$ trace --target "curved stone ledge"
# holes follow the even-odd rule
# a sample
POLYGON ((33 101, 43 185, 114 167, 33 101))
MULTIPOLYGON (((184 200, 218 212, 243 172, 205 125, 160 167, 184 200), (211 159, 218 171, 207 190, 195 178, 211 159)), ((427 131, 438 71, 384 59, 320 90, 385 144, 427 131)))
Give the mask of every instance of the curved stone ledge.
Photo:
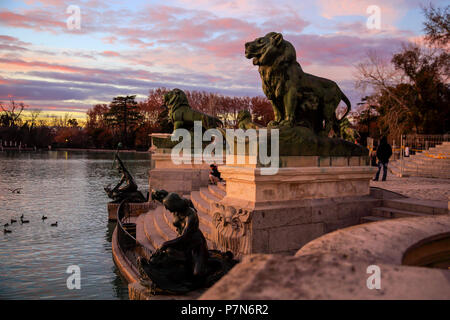
POLYGON ((440 234, 450 232, 450 215, 438 216, 407 218, 402 218, 359 225, 335 231, 310 242, 300 249, 295 256, 302 256, 312 254, 328 253, 346 255, 351 259, 355 259, 369 263, 384 263, 397 265, 401 265, 404 253, 411 247, 418 243, 422 240, 440 234))
POLYGON ((450 270, 419 267, 401 265, 403 255, 408 249, 426 238, 450 232, 450 215, 440 216, 396 219, 362 225, 339 230, 321 237, 308 243, 293 257, 277 255, 249 255, 229 273, 204 294, 199 299, 222 299, 226 300, 271 299, 293 300, 304 299, 450 299, 450 270), (377 265, 380 269, 381 289, 369 289, 367 285, 368 279, 372 274, 366 270, 371 265, 377 265))
POLYGON ((128 283, 133 283, 138 281, 138 276, 134 271, 129 265, 126 259, 119 246, 117 236, 117 225, 113 232, 112 239, 112 252, 114 261, 121 275, 125 278, 128 283))

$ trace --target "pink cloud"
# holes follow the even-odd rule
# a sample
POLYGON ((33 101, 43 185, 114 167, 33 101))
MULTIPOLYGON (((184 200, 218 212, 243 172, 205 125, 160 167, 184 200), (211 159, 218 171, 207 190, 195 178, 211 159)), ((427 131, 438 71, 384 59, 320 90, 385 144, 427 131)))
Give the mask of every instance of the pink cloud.
POLYGON ((27 70, 31 70, 37 68, 42 69, 59 71, 63 72, 78 73, 94 73, 95 69, 84 68, 80 67, 74 67, 56 64, 47 63, 47 62, 32 61, 28 62, 23 60, 17 59, 10 59, 0 58, 0 63, 7 67, 12 67, 12 66, 25 68, 23 69, 27 70))
POLYGON ((0 11, 0 24, 16 27, 33 29, 37 30, 52 29, 56 28, 58 29, 65 28, 66 26, 65 20, 57 20, 49 14, 49 12, 39 10, 32 12, 31 11, 26 14, 19 14, 9 11, 0 11))
POLYGON ((0 35, 0 41, 1 41, 17 42, 18 40, 18 38, 13 37, 4 35, 0 35))
POLYGON ((211 53, 216 57, 220 58, 227 57, 242 56, 244 51, 244 39, 229 40, 228 38, 224 37, 220 37, 213 40, 206 42, 202 42, 197 45, 207 51, 211 53))
POLYGON ((111 37, 106 37, 102 38, 102 41, 105 43, 110 44, 114 44, 117 39, 115 36, 109 36, 111 37))
POLYGON ((114 51, 103 51, 103 52, 99 54, 106 57, 118 57, 121 55, 118 52, 114 51))

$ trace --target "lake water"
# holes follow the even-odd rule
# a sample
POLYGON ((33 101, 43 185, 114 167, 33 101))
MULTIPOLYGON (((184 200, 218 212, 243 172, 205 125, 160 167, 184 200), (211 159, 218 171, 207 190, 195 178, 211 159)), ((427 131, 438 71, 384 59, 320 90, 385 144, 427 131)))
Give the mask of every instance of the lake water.
MULTIPOLYGON (((106 205, 109 200, 103 190, 104 185, 117 183, 120 177, 116 169, 111 169, 113 156, 112 152, 91 153, 83 152, 50 151, 33 153, 21 152, 0 152, 0 264, 0 299, 128 299, 127 283, 121 278, 112 258, 111 238, 115 223, 109 223, 106 205), (66 282, 71 274, 65 273, 70 265, 78 265, 81 272, 81 289, 68 290, 66 282), (13 233, 3 234, 3 225, 12 218, 18 220, 21 214, 31 223, 25 224, 15 223, 7 228, 13 233), (7 189, 23 188, 20 194, 13 193, 7 189), (58 221, 58 227, 51 227, 50 224, 58 221), (42 215, 48 216, 48 220, 42 221, 42 215)), ((141 191, 146 195, 148 187, 148 170, 150 166, 150 155, 146 153, 120 153, 121 158, 134 177, 141 191)))

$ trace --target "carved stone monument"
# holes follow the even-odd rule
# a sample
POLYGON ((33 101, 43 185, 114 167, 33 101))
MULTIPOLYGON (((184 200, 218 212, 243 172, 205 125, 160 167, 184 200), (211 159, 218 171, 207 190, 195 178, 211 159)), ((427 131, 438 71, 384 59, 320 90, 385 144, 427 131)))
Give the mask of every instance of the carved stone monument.
MULTIPOLYGON (((378 204, 378 200, 370 196, 369 182, 375 170, 368 164, 368 149, 339 138, 341 120, 351 110, 350 102, 335 82, 305 73, 297 61, 294 47, 279 33, 272 32, 245 45, 245 55, 257 65, 262 81, 263 90, 273 107, 275 119, 267 128, 268 141, 267 150, 271 150, 271 135, 278 136, 279 149, 278 166, 274 173, 268 175, 262 172, 268 165, 260 162, 257 156, 260 146, 252 154, 247 140, 244 151, 234 148, 232 156, 224 158, 224 165, 219 165, 219 170, 227 185, 221 185, 225 192, 219 198, 220 190, 208 190, 208 163, 174 165, 170 158, 171 145, 168 136, 162 137, 156 135, 152 137, 156 146, 154 155, 155 165, 150 172, 150 188, 159 188, 191 194, 191 200, 202 217, 200 225, 207 239, 218 249, 224 251, 230 250, 237 257, 253 253, 292 253, 311 240, 336 229, 358 224, 361 217, 378 204), (348 106, 340 121, 336 115, 336 109, 341 100, 348 106), (245 158, 245 163, 239 162, 238 157, 245 158)), ((259 139, 263 128, 253 123, 247 111, 239 114, 239 129, 254 129, 259 139)), ((166 101, 185 101, 178 91, 172 93, 178 100, 168 95, 166 101)), ((189 120, 184 117, 175 127, 190 127, 189 120)), ((209 128, 208 121, 202 120, 202 127, 209 128)), ((172 110, 181 110, 168 106, 172 110)))
POLYGON ((231 163, 218 167, 226 183, 226 195, 220 201, 210 202, 208 210, 213 213, 214 233, 212 237, 218 248, 230 250, 238 256, 254 253, 293 253, 309 241, 323 234, 343 227, 358 224, 361 217, 377 204, 377 200, 369 196, 369 182, 375 170, 368 165, 367 148, 336 138, 331 138, 332 133, 338 137, 340 133, 340 120, 336 116, 336 109, 341 99, 347 106, 346 115, 351 108, 349 100, 333 81, 305 73, 296 59, 295 48, 278 33, 272 32, 245 45, 245 54, 258 68, 262 81, 263 90, 273 107, 275 119, 269 124, 269 128, 277 128, 279 132, 279 169, 275 174, 266 175, 261 172, 265 166, 258 161, 250 161, 254 155, 246 154, 246 164, 231 163))

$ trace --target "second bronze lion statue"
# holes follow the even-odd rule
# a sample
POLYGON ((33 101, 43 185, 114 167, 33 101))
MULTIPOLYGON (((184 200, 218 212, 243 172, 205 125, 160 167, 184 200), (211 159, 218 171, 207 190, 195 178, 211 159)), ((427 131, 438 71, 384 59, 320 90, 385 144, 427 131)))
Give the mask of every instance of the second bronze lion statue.
POLYGON ((201 121, 203 129, 207 130, 207 129, 219 127, 223 125, 221 121, 217 118, 212 116, 193 109, 190 106, 186 94, 182 90, 175 88, 164 95, 164 104, 168 107, 169 113, 168 115, 169 121, 173 123, 174 130, 181 128, 188 129, 192 129, 195 121, 201 121))
POLYGON ((332 128, 336 135, 340 134, 339 121, 336 116, 335 111, 341 100, 348 106, 342 120, 352 108, 350 102, 334 81, 305 73, 296 59, 296 52, 294 46, 283 38, 281 33, 272 32, 245 44, 245 56, 249 59, 253 58, 253 64, 258 65, 261 78, 263 91, 272 104, 275 118, 269 125, 274 126, 290 126, 307 124, 316 134, 327 136, 332 128))
POLYGON ((240 110, 237 117, 238 127, 240 129, 246 130, 251 129, 258 129, 262 128, 262 126, 254 122, 252 122, 252 118, 251 113, 247 110, 240 110))

